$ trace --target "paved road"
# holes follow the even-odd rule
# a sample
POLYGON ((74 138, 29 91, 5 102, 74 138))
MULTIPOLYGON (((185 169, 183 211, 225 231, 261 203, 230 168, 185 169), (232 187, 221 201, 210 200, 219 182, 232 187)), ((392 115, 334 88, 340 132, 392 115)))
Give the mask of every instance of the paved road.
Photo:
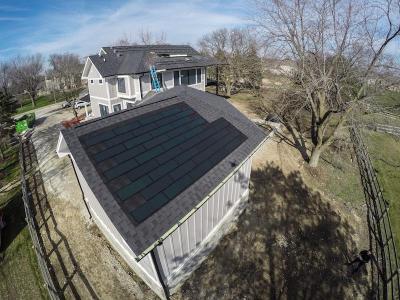
POLYGON ((18 114, 13 116, 14 119, 16 119, 24 115, 25 114, 34 112, 36 116, 36 120, 37 119, 44 116, 49 114, 50 113, 57 111, 60 109, 61 109, 62 102, 57 103, 53 104, 47 106, 35 109, 24 113, 18 114))

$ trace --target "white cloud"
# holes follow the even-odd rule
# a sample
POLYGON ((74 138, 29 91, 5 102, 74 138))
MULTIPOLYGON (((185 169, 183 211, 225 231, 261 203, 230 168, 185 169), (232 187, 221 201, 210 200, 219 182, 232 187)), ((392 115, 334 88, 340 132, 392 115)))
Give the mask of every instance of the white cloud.
POLYGON ((169 2, 155 3, 148 1, 140 1, 130 2, 116 9, 109 8, 103 9, 100 13, 87 11, 82 13, 51 15, 46 18, 46 23, 41 25, 38 30, 24 45, 29 52, 40 52, 44 54, 67 51, 74 52, 84 55, 95 53, 102 46, 107 45, 125 35, 133 40, 141 29, 149 30, 155 33, 165 32, 169 43, 195 43, 204 34, 221 27, 232 27, 242 25, 247 21, 233 12, 228 13, 219 6, 199 1, 192 2, 178 0, 169 2), (45 41, 35 42, 47 34, 52 37, 45 41), (57 34, 51 33, 54 28, 58 30, 57 34))

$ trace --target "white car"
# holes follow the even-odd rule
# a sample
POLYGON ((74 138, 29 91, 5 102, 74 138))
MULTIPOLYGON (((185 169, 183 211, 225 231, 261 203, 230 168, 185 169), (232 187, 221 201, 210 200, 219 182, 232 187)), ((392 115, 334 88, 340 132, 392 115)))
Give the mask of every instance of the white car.
POLYGON ((74 105, 75 109, 85 108, 83 107, 90 105, 90 102, 86 102, 81 100, 77 101, 76 101, 74 105))

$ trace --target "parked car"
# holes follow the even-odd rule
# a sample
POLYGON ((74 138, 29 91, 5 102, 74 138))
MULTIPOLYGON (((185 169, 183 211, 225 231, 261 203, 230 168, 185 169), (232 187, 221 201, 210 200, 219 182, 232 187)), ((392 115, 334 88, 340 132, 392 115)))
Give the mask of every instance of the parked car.
POLYGON ((71 103, 67 101, 64 101, 62 104, 62 108, 66 108, 71 106, 71 103))
POLYGON ((88 105, 90 105, 90 102, 85 102, 87 101, 78 100, 80 101, 76 101, 74 107, 77 109, 83 108, 88 105))

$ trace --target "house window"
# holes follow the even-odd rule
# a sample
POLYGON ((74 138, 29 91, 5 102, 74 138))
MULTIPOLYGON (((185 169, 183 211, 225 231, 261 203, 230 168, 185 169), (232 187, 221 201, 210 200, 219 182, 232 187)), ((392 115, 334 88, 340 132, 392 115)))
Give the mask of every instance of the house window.
POLYGON ((197 69, 197 83, 201 83, 201 69, 197 69))
POLYGON ((102 84, 103 82, 103 80, 101 79, 99 79, 99 84, 102 84))
POLYGON ((125 80, 125 78, 118 78, 117 80, 118 88, 118 92, 121 93, 126 93, 125 80))
POLYGON ((192 69, 188 70, 182 70, 181 73, 181 84, 184 85, 189 85, 196 84, 196 69, 192 69))
POLYGON ((193 69, 189 70, 189 85, 197 84, 196 83, 196 69, 193 69))
POLYGON ((113 106, 113 111, 116 112, 121 111, 122 107, 121 104, 116 104, 114 105, 113 106))
POLYGON ((109 107, 107 105, 99 104, 100 111, 100 115, 103 117, 107 116, 109 113, 109 107))
POLYGON ((188 85, 189 83, 189 71, 187 70, 182 70, 181 73, 181 84, 184 85, 188 85))
POLYGON ((180 84, 180 72, 178 71, 174 71, 174 86, 179 86, 180 84))
POLYGON ((94 82, 93 78, 92 80, 91 78, 90 83, 93 84, 94 82))
POLYGON ((126 102, 126 107, 127 109, 130 108, 134 107, 134 103, 132 102, 126 102))

